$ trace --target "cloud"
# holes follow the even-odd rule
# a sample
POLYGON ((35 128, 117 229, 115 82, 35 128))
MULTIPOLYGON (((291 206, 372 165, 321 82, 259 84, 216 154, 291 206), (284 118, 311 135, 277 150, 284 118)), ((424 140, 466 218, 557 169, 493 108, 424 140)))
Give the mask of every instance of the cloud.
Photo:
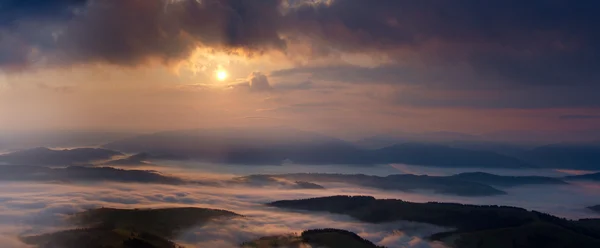
POLYGON ((178 1, 156 0, 132 0, 70 1, 61 1, 46 1, 46 5, 38 3, 43 1, 23 1, 28 3, 9 5, 2 10, 20 10, 21 12, 10 17, 10 25, 0 25, 0 29, 8 37, 1 40, 18 40, 23 47, 21 51, 2 50, 0 56, 3 65, 20 65, 29 56, 47 59, 51 65, 99 62, 129 66, 135 66, 145 63, 149 60, 157 60, 164 63, 177 62, 188 57, 199 46, 205 46, 232 51, 239 48, 258 53, 267 49, 283 49, 285 45, 278 35, 279 0, 254 1, 184 0, 178 1), (34 23, 38 27, 34 29, 38 34, 33 37, 31 29, 24 24, 34 23), (133 12, 137 13, 134 17, 129 14, 133 12))
MULTIPOLYGON (((371 107, 382 102, 393 107, 458 108, 503 109, 565 108, 600 107, 600 101, 593 93, 600 91, 600 34, 593 23, 600 22, 596 14, 600 4, 593 1, 493 0, 485 4, 472 0, 445 1, 371 0, 298 1, 268 0, 263 1, 223 0, 64 0, 52 1, 28 0, 3 2, 0 12, 0 68, 8 70, 23 70, 28 68, 99 64, 135 67, 152 63, 175 64, 187 59, 197 50, 238 54, 250 57, 268 54, 270 58, 303 62, 301 67, 278 70, 270 73, 261 67, 264 73, 253 75, 253 91, 294 91, 297 95, 322 92, 329 94, 337 90, 321 88, 323 83, 348 84, 365 98, 372 97, 371 107), (358 61, 346 61, 354 55, 358 61), (379 88, 366 88, 376 84, 379 88)), ((69 93, 74 89, 58 87, 53 90, 69 93)), ((349 97, 345 92, 338 92, 341 97, 349 97)))
POLYGON ((345 83, 368 84, 405 84, 409 82, 413 82, 418 79, 420 80, 419 82, 432 78, 431 74, 423 75, 426 77, 420 78, 417 77, 416 73, 412 71, 408 68, 395 65, 385 65, 373 67, 367 67, 352 65, 330 65, 326 66, 316 66, 300 67, 278 70, 271 73, 272 76, 281 77, 307 74, 312 78, 320 80, 343 82, 345 83))
POLYGON ((19 1, 9 0, 4 0, 0 2, 0 25, 13 25, 19 21, 31 19, 44 19, 48 18, 53 19, 72 17, 73 13, 73 8, 79 7, 87 2, 89 0, 55 0, 51 1, 41 0, 23 0, 19 1))
POLYGON ((254 72, 249 75, 248 80, 248 84, 251 91, 255 91, 257 92, 264 91, 268 91, 272 90, 272 88, 270 84, 267 76, 260 72, 254 72))
POLYGON ((1 42, 18 41, 22 49, 1 51, 0 59, 3 65, 21 65, 28 56, 48 58, 68 64, 98 62, 133 66, 153 59, 163 62, 173 62, 186 58, 198 45, 234 52, 243 49, 245 53, 260 54, 273 49, 295 57, 293 46, 299 42, 313 47, 316 52, 302 56, 327 56, 334 52, 377 54, 387 57, 394 63, 416 66, 420 63, 445 67, 462 64, 471 69, 472 75, 504 82, 522 84, 594 84, 600 77, 597 71, 600 66, 600 35, 594 24, 600 21, 596 14, 600 4, 593 1, 510 1, 495 0, 482 3, 472 0, 462 0, 451 2, 432 0, 423 1, 397 0, 371 1, 367 0, 297 1, 295 5, 283 4, 290 2, 281 0, 248 1, 190 0, 169 1, 165 0, 70 0, 50 1, 28 0, 6 2, 1 11, 4 21, 0 23, 4 36, 1 42), (134 19, 130 14, 134 10, 137 14, 134 19))

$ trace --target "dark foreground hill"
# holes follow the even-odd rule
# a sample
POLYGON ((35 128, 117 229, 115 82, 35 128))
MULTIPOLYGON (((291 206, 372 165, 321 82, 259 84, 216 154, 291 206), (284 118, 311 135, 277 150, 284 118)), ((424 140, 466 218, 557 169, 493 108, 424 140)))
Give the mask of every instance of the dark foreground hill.
POLYGON ((600 247, 600 220, 568 220, 537 212, 513 207, 489 206, 481 206, 446 203, 414 203, 397 200, 379 200, 372 197, 362 196, 353 197, 345 196, 328 197, 299 200, 277 201, 267 205, 282 208, 315 211, 323 211, 340 214, 345 214, 366 222, 378 223, 402 220, 427 223, 457 229, 451 232, 434 234, 430 239, 439 240, 456 247, 476 248, 518 248, 558 247, 565 248, 600 247))
POLYGON ((305 230, 300 236, 294 235, 285 235, 265 237, 255 240, 243 243, 240 247, 245 248, 271 248, 275 247, 298 248, 310 247, 333 248, 384 248, 376 245, 369 241, 364 239, 356 234, 345 230, 335 229, 316 229, 314 230, 305 230))
POLYGON ((218 218, 231 218, 239 216, 235 213, 223 210, 196 208, 141 209, 121 209, 101 208, 87 211, 71 216, 70 220, 82 228, 34 236, 20 237, 24 243, 41 248, 52 248, 56 247, 65 248, 175 248, 181 247, 170 240, 183 231, 218 218))

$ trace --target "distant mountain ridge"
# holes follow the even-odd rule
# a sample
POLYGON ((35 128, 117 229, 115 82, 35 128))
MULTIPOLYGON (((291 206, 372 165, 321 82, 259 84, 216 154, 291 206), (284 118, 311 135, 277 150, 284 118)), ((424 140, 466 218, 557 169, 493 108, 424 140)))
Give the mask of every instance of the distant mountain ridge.
POLYGON ((591 206, 587 208, 598 213, 600 213, 600 205, 594 205, 596 206, 591 206))
POLYGON ((397 163, 443 167, 468 167, 491 168, 512 168, 516 169, 532 167, 532 165, 515 158, 489 151, 484 151, 470 150, 458 148, 454 148, 442 145, 418 143, 405 143, 387 147, 373 151, 373 155, 379 163, 397 163))
MULTIPOLYGON (((55 150, 42 147, 0 155, 0 164, 18 164, 62 166, 88 164, 94 161, 103 160, 110 165, 138 165, 150 160, 175 160, 190 159, 210 162, 255 165, 279 165, 289 162, 298 164, 315 165, 337 164, 346 165, 367 165, 395 163, 448 168, 505 168, 509 169, 538 168, 600 170, 600 143, 547 145, 530 149, 522 147, 477 141, 434 143, 403 142, 377 149, 366 149, 349 142, 319 134, 287 128, 256 129, 236 128, 220 128, 161 132, 130 137, 105 144, 103 148, 82 148, 55 150), (113 156, 124 156, 121 152, 138 154, 110 161, 113 156)), ((451 133, 445 136, 457 136, 451 133)))
POLYGON ((106 148, 131 153, 145 152, 166 154, 213 162, 241 164, 282 164, 285 160, 300 164, 311 164, 315 165, 328 164, 370 165, 374 164, 397 163, 444 167, 479 167, 502 168, 520 168, 531 167, 531 165, 518 159, 489 151, 481 151, 456 148, 441 145, 418 143, 406 143, 374 150, 360 148, 349 142, 334 138, 314 133, 285 128, 265 129, 237 129, 195 130, 163 132, 134 137, 109 143, 102 147, 106 148))
POLYGON ((272 181, 281 180, 301 180, 306 182, 327 183, 345 183, 365 187, 387 190, 413 191, 418 190, 431 190, 436 193, 443 194, 466 196, 489 196, 506 194, 507 193, 495 187, 513 187, 525 185, 562 185, 569 184, 560 178, 531 176, 503 176, 480 172, 474 172, 472 173, 463 173, 451 176, 436 176, 405 174, 399 174, 384 176, 376 176, 360 174, 337 174, 315 173, 299 173, 267 175, 253 175, 241 177, 238 180, 268 183, 272 181))
POLYGON ((117 156, 124 155, 120 152, 99 148, 85 148, 63 149, 51 149, 44 147, 36 148, 18 151, 6 154, 0 155, 0 162, 12 164, 40 165, 55 166, 62 166, 86 164, 99 160, 107 160, 117 156))
POLYGON ((592 143, 586 144, 555 144, 538 147, 523 153, 520 157, 525 160, 539 165, 543 167, 552 168, 574 169, 583 170, 600 170, 600 144, 592 143))
POLYGON ((230 129, 194 130, 163 132, 139 136, 106 144, 105 148, 134 153, 143 152, 167 154, 214 162, 241 164, 280 164, 287 159, 296 163, 307 164, 367 164, 371 162, 368 153, 348 142, 333 138, 313 133, 284 128, 275 128, 273 129, 230 129))
POLYGON ((489 196, 507 194, 505 192, 485 184, 446 177, 424 176, 420 176, 408 174, 400 175, 392 175, 384 177, 372 176, 361 174, 350 175, 344 174, 304 174, 299 173, 295 174, 267 175, 253 175, 241 178, 277 178, 289 180, 300 180, 308 182, 325 183, 346 183, 364 187, 374 188, 386 190, 415 191, 416 190, 430 190, 436 193, 445 194, 476 197, 477 196, 489 196))
POLYGON ((188 181, 175 177, 164 175, 154 171, 142 170, 126 170, 109 167, 94 167, 72 166, 64 168, 51 168, 39 166, 15 165, 1 166, 2 173, 0 173, 0 181, 24 181, 47 182, 79 182, 83 181, 88 182, 121 182, 144 183, 173 184, 178 184, 189 183, 188 181))
POLYGON ((592 173, 579 175, 567 176, 564 177, 564 180, 583 181, 600 181, 600 172, 598 173, 592 173))
POLYGON ((569 184, 559 178, 536 176, 501 176, 488 173, 478 172, 471 172, 469 173, 462 173, 451 176, 453 178, 476 182, 496 186, 504 186, 509 187, 523 185, 556 185, 569 184))

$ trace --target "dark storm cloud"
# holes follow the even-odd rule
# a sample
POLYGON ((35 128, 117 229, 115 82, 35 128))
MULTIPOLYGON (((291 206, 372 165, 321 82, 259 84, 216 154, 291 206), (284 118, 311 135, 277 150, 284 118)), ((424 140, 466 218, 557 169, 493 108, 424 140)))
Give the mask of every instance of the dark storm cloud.
POLYGON ((192 0, 172 1, 168 3, 163 0, 105 0, 90 2, 85 13, 75 18, 58 41, 67 58, 79 61, 91 60, 128 65, 135 65, 151 58, 157 58, 166 62, 179 60, 185 58, 201 43, 208 46, 227 49, 234 48, 244 48, 254 51, 283 47, 284 43, 277 35, 278 4, 276 0, 258 1, 231 0, 227 1, 208 0, 198 1, 192 0))
MULTIPOLYGON (((478 1, 471 0, 451 1, 405 1, 401 0, 379 1, 346 0, 325 4, 300 7, 286 16, 299 33, 309 36, 322 44, 351 52, 380 52, 388 55, 398 62, 411 64, 410 60, 423 61, 429 66, 450 66, 462 64, 472 70, 471 81, 492 81, 505 84, 557 85, 574 84, 596 84, 600 78, 600 33, 595 26, 600 20, 596 13, 600 8, 600 3, 593 1, 478 1)), ((381 68, 350 72, 361 76, 348 77, 356 80, 375 73, 404 78, 402 72, 406 70, 423 74, 427 72, 410 67, 386 73, 389 68, 381 68)), ((327 74, 340 68, 328 68, 327 74)), ((453 70, 441 73, 453 75, 453 70)))
POLYGON ((48 57, 65 64, 96 62, 103 62, 121 65, 137 65, 150 59, 171 62, 185 58, 199 45, 231 51, 241 48, 246 52, 255 53, 276 50, 293 55, 291 43, 298 41, 308 42, 318 52, 306 56, 326 56, 333 52, 355 52, 387 55, 392 61, 392 67, 355 72, 356 77, 347 77, 355 80, 374 74, 388 75, 385 81, 399 81, 395 78, 409 77, 417 81, 429 80, 419 76, 427 72, 421 68, 437 66, 436 78, 455 74, 464 75, 447 83, 488 81, 505 85, 583 85, 596 84, 600 78, 600 34, 595 23, 600 23, 600 1, 539 0, 526 1, 510 0, 479 1, 475 0, 444 1, 440 0, 411 1, 407 0, 338 0, 288 6, 281 0, 246 1, 240 0, 90 0, 83 6, 82 0, 42 1, 28 0, 29 4, 12 2, 1 10, 17 14, 6 15, 10 23, 43 19, 52 21, 38 22, 37 33, 25 28, 2 26, 1 35, 0 63, 5 66, 25 64, 36 56, 48 57), (461 73, 454 71, 456 65, 461 65, 461 73), (397 73, 387 71, 404 67, 397 73), (5 49, 9 46, 18 49, 5 49))
POLYGON ((5 25, 14 24, 14 22, 30 19, 48 18, 52 19, 63 18, 67 18, 73 15, 73 11, 87 2, 87 0, 0 0, 0 25, 5 25))
POLYGON ((88 0, 83 7, 76 9, 74 4, 86 1, 57 1, 52 4, 38 4, 45 1, 27 1, 31 4, 13 4, 1 11, 19 10, 10 19, 10 25, 0 25, 0 32, 3 36, 0 45, 5 48, 18 44, 24 48, 20 50, 4 49, 0 50, 0 64, 6 66, 10 65, 17 66, 27 63, 31 64, 30 57, 38 56, 52 59, 52 64, 67 64, 97 62, 102 62, 120 65, 134 66, 145 62, 149 59, 157 59, 163 62, 174 62, 186 58, 200 44, 218 49, 231 49, 244 48, 248 52, 258 53, 270 49, 283 49, 286 43, 278 37, 280 12, 278 0, 251 1, 233 0, 222 1, 216 0, 180 0, 176 1, 164 0, 88 0), (36 23, 35 29, 43 30, 52 24, 52 30, 36 36, 31 35, 31 30, 13 23, 36 23), (68 19, 64 13, 71 13, 68 19))

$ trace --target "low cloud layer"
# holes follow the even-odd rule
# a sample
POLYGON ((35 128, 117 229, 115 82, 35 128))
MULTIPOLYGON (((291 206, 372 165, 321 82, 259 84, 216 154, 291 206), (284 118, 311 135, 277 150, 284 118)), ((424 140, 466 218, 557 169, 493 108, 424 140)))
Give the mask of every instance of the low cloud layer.
POLYGON ((288 212, 263 206, 262 203, 282 197, 294 198, 303 197, 305 193, 295 193, 282 190, 264 190, 236 188, 231 190, 211 188, 155 185, 150 188, 146 185, 128 184, 76 185, 63 185, 2 183, 2 191, 0 225, 0 240, 6 239, 7 244, 14 244, 15 248, 26 247, 18 242, 16 237, 20 235, 31 235, 69 228, 63 220, 66 215, 90 208, 105 207, 130 208, 153 208, 191 206, 227 209, 244 215, 245 217, 232 220, 214 222, 188 231, 179 236, 178 241, 191 247, 202 247, 206 246, 226 248, 237 247, 240 243, 265 236, 298 233, 310 228, 341 228, 356 232, 363 237, 378 243, 385 243, 392 247, 443 247, 441 246, 431 246, 421 238, 447 229, 425 224, 402 222, 383 224, 371 224, 361 223, 348 217, 335 215, 288 212), (403 232, 393 232, 401 228, 403 232))
MULTIPOLYGON (((31 235, 69 228, 64 222, 64 216, 87 209, 101 207, 132 208, 150 208, 192 206, 225 209, 244 215, 244 218, 212 223, 189 230, 179 237, 178 241, 191 247, 211 247, 232 248, 242 242, 264 236, 297 233, 307 229, 320 228, 337 228, 352 231, 373 242, 390 247, 444 247, 439 244, 426 241, 422 238, 448 229, 420 223, 402 222, 379 224, 361 223, 346 216, 318 213, 288 211, 264 206, 268 202, 285 199, 300 199, 336 195, 370 195, 379 198, 393 198, 416 202, 434 201, 517 206, 549 213, 568 218, 589 218, 598 215, 584 208, 596 204, 593 199, 598 199, 598 184, 590 183, 554 186, 526 186, 509 189, 509 194, 504 196, 474 198, 446 196, 421 192, 382 191, 335 183, 324 183, 325 189, 305 190, 270 187, 248 187, 240 185, 225 187, 217 187, 198 185, 179 185, 95 182, 80 184, 5 182, 0 184, 0 239, 7 248, 24 248, 17 238, 20 235, 31 235)), ((334 172, 371 173, 383 175, 401 172, 422 173, 444 175, 456 172, 417 167, 394 167, 385 166, 348 168, 343 166, 308 167, 304 166, 266 166, 254 167, 229 165, 191 164, 184 163, 155 168, 169 174, 181 175, 198 180, 228 180, 234 175, 262 173, 280 173, 316 170, 334 172)), ((522 171, 523 174, 538 174, 544 171, 522 171)))

